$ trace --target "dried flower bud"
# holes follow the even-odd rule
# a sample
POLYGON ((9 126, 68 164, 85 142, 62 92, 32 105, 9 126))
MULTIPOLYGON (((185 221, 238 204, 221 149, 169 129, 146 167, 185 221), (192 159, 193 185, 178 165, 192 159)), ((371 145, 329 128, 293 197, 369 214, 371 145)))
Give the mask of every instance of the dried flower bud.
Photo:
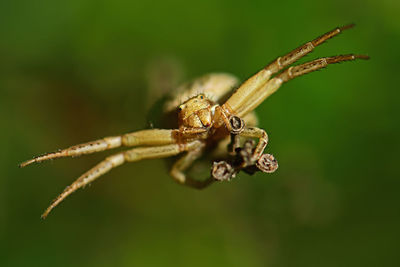
POLYGON ((257 167, 263 172, 267 173, 271 173, 275 172, 278 168, 278 163, 274 156, 270 154, 263 154, 259 159, 256 164, 257 167))
POLYGON ((213 167, 211 172, 212 178, 213 176, 216 180, 223 181, 230 180, 231 178, 235 176, 235 172, 233 168, 230 164, 225 161, 218 161, 220 162, 215 162, 213 163, 213 167))

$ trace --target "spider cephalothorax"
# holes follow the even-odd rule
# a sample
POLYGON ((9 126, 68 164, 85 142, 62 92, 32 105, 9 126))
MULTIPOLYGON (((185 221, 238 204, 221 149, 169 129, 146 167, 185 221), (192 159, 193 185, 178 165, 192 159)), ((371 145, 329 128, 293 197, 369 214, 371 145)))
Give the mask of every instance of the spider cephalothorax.
POLYGON ((212 118, 213 112, 212 110, 213 102, 207 98, 206 98, 204 94, 200 94, 189 99, 182 104, 178 108, 178 116, 180 128, 209 128, 212 124, 212 118))
POLYGON ((276 160, 272 155, 263 153, 268 141, 267 132, 257 127, 257 120, 253 111, 269 96, 273 93, 284 83, 294 78, 323 68, 330 64, 358 59, 368 59, 368 56, 352 54, 321 58, 298 65, 290 66, 295 62, 312 51, 319 45, 354 25, 348 25, 343 27, 339 27, 299 47, 282 57, 279 57, 239 86, 236 78, 228 74, 209 74, 179 88, 172 99, 163 107, 166 114, 178 109, 178 129, 150 129, 104 138, 40 156, 20 164, 21 168, 32 163, 55 158, 93 153, 122 146, 137 147, 110 156, 82 175, 59 195, 52 203, 42 216, 46 217, 50 211, 71 193, 88 184, 112 169, 126 162, 132 162, 146 159, 170 157, 186 152, 172 167, 170 174, 179 183, 197 188, 203 188, 216 180, 228 180, 241 170, 252 173, 257 169, 269 173, 275 171, 278 165, 276 160), (213 164, 211 177, 203 181, 191 178, 184 173, 205 151, 214 153, 225 160, 213 164), (241 146, 240 136, 248 140, 241 146), (190 97, 182 104, 178 100, 190 97), (253 143, 252 138, 258 138, 258 144, 253 143), (209 100, 206 96, 212 96, 213 101, 209 100), (228 99, 224 103, 220 103, 224 99, 228 99), (234 87, 238 88, 232 93, 234 87))

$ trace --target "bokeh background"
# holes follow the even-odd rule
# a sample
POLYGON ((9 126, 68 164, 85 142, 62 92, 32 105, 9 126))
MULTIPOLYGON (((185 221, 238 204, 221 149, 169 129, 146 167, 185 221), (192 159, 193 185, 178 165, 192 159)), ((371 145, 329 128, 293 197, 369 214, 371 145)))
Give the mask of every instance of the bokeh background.
POLYGON ((0 4, 0 143, 0 266, 399 266, 400 210, 399 139, 399 92, 400 2, 396 0, 268 1, 226 1, 222 0, 184 1, 96 1, 2 0, 0 4), (257 109, 262 125, 270 134, 269 152, 277 157, 281 166, 275 174, 240 175, 231 182, 216 184, 201 192, 177 185, 169 177, 163 160, 144 161, 119 167, 86 188, 72 195, 44 221, 39 216, 54 197, 76 178, 111 152, 49 162, 19 169, 17 164, 35 155, 102 137, 150 127, 153 122, 148 113, 157 98, 178 84, 206 73, 220 71, 233 73, 244 80, 276 57, 337 26, 355 22, 358 26, 320 47, 306 59, 351 52, 369 54, 372 60, 340 64, 289 82, 257 109))

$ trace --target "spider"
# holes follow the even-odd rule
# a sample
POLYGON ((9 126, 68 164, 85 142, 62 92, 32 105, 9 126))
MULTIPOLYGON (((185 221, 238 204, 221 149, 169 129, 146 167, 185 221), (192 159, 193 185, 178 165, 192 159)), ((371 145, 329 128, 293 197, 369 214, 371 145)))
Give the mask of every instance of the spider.
POLYGON ((276 170, 277 163, 274 157, 268 154, 263 154, 268 142, 268 136, 265 130, 257 127, 257 120, 254 111, 264 100, 277 90, 284 83, 299 76, 321 69, 331 64, 358 59, 368 59, 368 56, 351 54, 320 58, 299 65, 289 66, 312 51, 316 47, 345 30, 355 26, 351 24, 333 29, 317 38, 300 46, 289 53, 276 59, 237 87, 238 81, 233 75, 217 73, 204 76, 180 87, 170 101, 165 103, 164 108, 165 113, 174 113, 178 117, 176 129, 150 129, 138 131, 116 136, 107 137, 94 141, 77 145, 33 158, 20 164, 21 168, 33 163, 63 157, 76 156, 98 152, 123 146, 136 147, 110 156, 83 174, 62 192, 43 213, 42 218, 46 217, 50 211, 72 193, 78 189, 85 186, 112 169, 126 162, 132 162, 148 159, 172 157, 185 152, 187 153, 174 163, 169 173, 178 183, 196 188, 204 188, 216 180, 225 180, 233 176, 238 170, 253 166, 265 172, 272 172, 276 170), (225 156, 229 152, 239 158, 241 163, 214 162, 212 177, 202 181, 189 177, 185 173, 192 163, 208 151, 221 152, 225 156), (250 139, 258 139, 258 143, 248 142, 241 149, 239 137, 250 139), (225 148, 231 139, 230 149, 225 148), (227 99, 222 105, 217 103, 227 99), (238 88, 231 94, 232 88, 238 88), (187 99, 182 104, 180 99, 187 99))

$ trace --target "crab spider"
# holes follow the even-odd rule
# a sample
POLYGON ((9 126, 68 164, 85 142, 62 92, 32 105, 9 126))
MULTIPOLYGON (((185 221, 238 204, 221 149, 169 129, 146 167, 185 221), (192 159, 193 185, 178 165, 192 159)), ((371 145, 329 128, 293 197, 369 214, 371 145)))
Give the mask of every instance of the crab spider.
POLYGON ((269 96, 273 93, 284 83, 294 78, 323 68, 330 64, 359 59, 368 59, 368 56, 352 54, 321 58, 294 66, 289 66, 315 49, 314 48, 354 25, 348 25, 343 27, 339 27, 295 49, 283 57, 279 57, 239 86, 230 97, 231 88, 237 87, 238 81, 234 76, 227 74, 213 74, 205 76, 179 88, 171 101, 167 102, 163 108, 166 113, 175 111, 178 116, 178 129, 149 129, 100 139, 36 157, 20 164, 21 168, 33 163, 63 157, 76 156, 98 152, 122 146, 137 147, 110 156, 82 175, 62 192, 52 203, 42 215, 44 219, 50 212, 55 207, 68 196, 78 189, 92 182, 99 177, 114 168, 126 162, 134 162, 139 160, 170 157, 186 152, 172 167, 170 174, 178 183, 198 188, 203 188, 215 181, 220 164, 213 163, 217 170, 214 176, 202 181, 193 179, 184 173, 204 152, 214 148, 222 147, 227 152, 226 145, 231 137, 233 148, 231 152, 238 148, 238 137, 253 138, 259 139, 257 145, 247 145, 246 154, 246 164, 242 165, 237 168, 266 163, 268 168, 262 171, 267 172, 272 172, 278 167, 272 155, 263 153, 268 141, 268 136, 265 130, 256 127, 257 120, 253 111, 269 96), (217 104, 224 99, 228 99, 221 105, 217 104), (180 99, 188 99, 180 104, 180 99))

